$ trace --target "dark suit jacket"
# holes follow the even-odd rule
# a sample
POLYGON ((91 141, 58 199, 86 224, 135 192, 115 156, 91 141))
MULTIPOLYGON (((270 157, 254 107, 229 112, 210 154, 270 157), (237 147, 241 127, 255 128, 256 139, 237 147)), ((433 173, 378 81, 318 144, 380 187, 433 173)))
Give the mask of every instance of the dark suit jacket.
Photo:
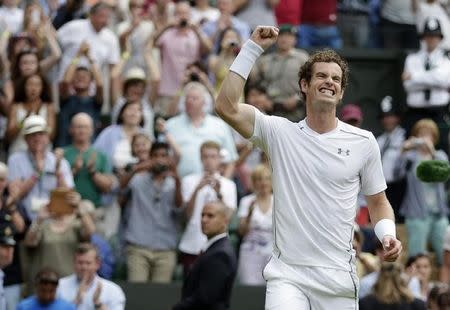
POLYGON ((183 285, 182 296, 182 300, 174 306, 174 310, 192 309, 199 310, 216 310, 229 309, 230 300, 232 288, 237 269, 237 259, 235 251, 230 242, 227 236, 215 242, 198 258, 194 264, 183 285))

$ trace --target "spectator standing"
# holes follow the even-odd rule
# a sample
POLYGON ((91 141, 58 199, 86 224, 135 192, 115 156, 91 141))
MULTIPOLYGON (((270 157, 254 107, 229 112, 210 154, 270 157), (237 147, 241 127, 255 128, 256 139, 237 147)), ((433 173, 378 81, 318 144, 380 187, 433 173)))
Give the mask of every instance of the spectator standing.
POLYGON ((405 61, 404 71, 402 75, 403 85, 407 94, 407 103, 408 109, 405 116, 404 125, 408 135, 413 125, 419 120, 423 118, 431 118, 437 123, 440 131, 439 147, 449 154, 449 146, 448 142, 449 126, 447 122, 449 115, 448 108, 448 104, 450 97, 448 90, 450 86, 450 61, 440 46, 443 36, 440 24, 438 20, 434 18, 426 21, 421 36, 424 42, 424 46, 418 52, 408 55, 405 61))
POLYGON ((258 165, 253 171, 251 176, 253 193, 242 198, 239 207, 238 216, 240 220, 238 232, 243 239, 240 245, 238 268, 238 278, 240 283, 246 285, 264 285, 265 281, 261 274, 271 256, 273 243, 272 232, 272 221, 273 199, 272 190, 271 173, 268 167, 263 165, 258 165))
POLYGON ((252 30, 256 28, 256 26, 263 24, 269 26, 275 26, 277 25, 274 12, 275 7, 277 6, 280 0, 239 0, 234 2, 237 12, 236 17, 242 20, 247 22, 249 26, 252 30))
POLYGON ((26 150, 27 147, 22 132, 24 121, 31 115, 38 115, 42 117, 46 120, 47 130, 50 140, 52 140, 56 131, 55 125, 56 121, 55 109, 51 99, 49 85, 46 79, 41 75, 37 73, 24 78, 19 85, 18 90, 15 95, 15 103, 11 106, 6 133, 6 137, 9 143, 8 153, 11 155, 12 153, 26 150))
POLYGON ((57 273, 51 269, 43 268, 37 274, 34 280, 36 294, 25 299, 21 301, 16 310, 75 310, 76 306, 72 303, 58 298, 56 298, 56 292, 59 280, 59 277, 57 273))
POLYGON ((93 60, 89 53, 89 46, 83 42, 76 56, 67 68, 63 80, 60 85, 60 111, 58 115, 58 132, 56 142, 56 146, 63 147, 68 145, 72 142, 69 132, 69 126, 73 116, 81 112, 87 113, 92 118, 94 125, 94 137, 98 133, 101 127, 101 121, 100 116, 103 99, 103 85, 101 72, 97 65, 93 60), (89 66, 80 62, 80 57, 86 57, 89 62, 89 66), (91 87, 95 85, 95 95, 91 95, 91 87))
POLYGON ((80 19, 84 19, 88 17, 88 8, 86 4, 85 5, 85 0, 68 0, 59 6, 53 19, 53 24, 54 28, 58 30, 60 28, 65 24, 73 20, 80 19))
POLYGON ((185 87, 186 96, 185 99, 185 112, 168 120, 166 126, 167 130, 173 137, 180 148, 181 154, 180 162, 178 166, 178 171, 181 177, 194 173, 199 173, 203 170, 199 154, 202 143, 208 140, 216 141, 220 146, 228 151, 229 157, 224 159, 228 164, 225 176, 230 178, 233 174, 234 166, 234 162, 237 158, 237 154, 230 129, 223 121, 216 117, 205 113, 204 108, 205 102, 205 98, 209 95, 204 86, 196 82, 192 82, 185 87))
POLYGON ((216 20, 207 22, 202 25, 202 29, 210 39, 213 45, 213 51, 217 52, 219 48, 219 43, 220 35, 225 29, 230 27, 236 30, 243 42, 250 37, 251 30, 248 24, 233 15, 235 12, 235 8, 233 0, 217 0, 217 7, 220 12, 220 17, 216 20))
POLYGON ((438 267, 441 268, 443 261, 443 240, 446 229, 448 225, 448 207, 444 183, 426 183, 417 178, 416 168, 422 161, 434 159, 448 162, 448 157, 443 150, 435 149, 439 138, 439 130, 435 122, 430 119, 424 119, 419 121, 414 125, 410 136, 403 144, 400 158, 397 162, 395 169, 395 175, 399 177, 406 177, 406 189, 405 196, 401 205, 400 212, 405 218, 408 241, 408 255, 411 257, 426 251, 428 242, 430 242, 434 251, 438 267))
POLYGON ((91 244, 87 243, 82 243, 76 249, 73 262, 74 274, 68 276, 60 279, 57 291, 57 297, 76 304, 78 310, 90 310, 94 309, 99 310, 124 310, 126 301, 124 293, 118 285, 108 280, 102 278, 97 275, 97 272, 100 267, 100 258, 98 254, 98 250, 91 244))
POLYGON ((176 172, 176 167, 171 159, 169 145, 165 143, 157 142, 152 145, 150 153, 150 159, 145 166, 141 165, 140 168, 134 169, 134 173, 126 186, 131 195, 129 220, 125 232, 125 239, 127 243, 128 282, 149 282, 170 283, 176 264, 176 248, 177 244, 179 211, 184 203, 181 192, 181 182, 176 172))
POLYGON ((320 1, 310 0, 304 0, 303 4, 300 31, 299 34, 299 40, 297 43, 297 47, 305 48, 318 47, 330 47, 334 49, 342 48, 342 41, 336 24, 337 22, 337 0, 324 0, 320 1))
POLYGON ((0 20, 2 21, 2 25, 0 25, 3 31, 7 31, 7 34, 17 34, 22 30, 24 13, 23 11, 19 6, 19 0, 4 0, 0 9, 0 20))
MULTIPOLYGON (((57 32, 58 38, 63 54, 60 65, 59 80, 63 78, 64 73, 72 60, 76 55, 83 43, 88 44, 90 48, 90 54, 101 70, 110 69, 119 61, 120 53, 118 40, 115 34, 107 28, 110 19, 111 11, 111 7, 107 4, 100 1, 91 7, 88 19, 73 20, 62 27, 57 32)), ((109 81, 109 77, 103 76, 103 82, 105 89, 109 89, 107 86, 109 81)), ((104 100, 108 98, 104 97, 104 100)))
POLYGON ((400 125, 400 114, 399 107, 396 106, 391 96, 385 96, 380 103, 380 117, 381 125, 383 130, 382 134, 376 138, 380 148, 383 171, 387 184, 386 194, 394 210, 397 221, 399 218, 399 212, 405 190, 405 181, 397 178, 394 174, 394 168, 400 156, 402 147, 405 140, 405 130, 400 125))
MULTIPOLYGON (((297 29, 297 34, 299 34, 299 25, 300 27, 303 5, 303 0, 279 0, 278 4, 275 9, 275 13, 277 25, 289 24, 295 26, 297 29)), ((297 37, 297 43, 299 40, 297 37)))
POLYGON ((207 241, 207 237, 202 233, 201 226, 201 219, 202 209, 205 204, 212 201, 222 200, 225 205, 232 209, 236 209, 237 200, 236 189, 236 185, 230 180, 220 175, 219 171, 221 159, 220 156, 220 145, 211 141, 206 141, 201 145, 200 150, 201 161, 203 166, 203 172, 189 175, 182 179, 182 189, 183 199, 186 206, 185 210, 187 219, 187 225, 179 243, 180 259, 184 269, 184 274, 186 277, 194 262, 197 258, 207 241))
POLYGON ((208 240, 206 244, 203 248, 204 252, 194 264, 191 271, 183 284, 182 295, 181 300, 173 308, 173 310, 192 309, 229 309, 230 305, 230 298, 237 267, 237 260, 235 251, 227 235, 228 226, 231 216, 231 209, 220 201, 213 201, 205 204, 202 208, 201 219, 202 232, 206 235, 208 240))
POLYGON ((85 113, 78 113, 72 118, 70 126, 70 132, 73 142, 72 144, 64 148, 64 156, 70 165, 74 178, 76 191, 80 194, 82 199, 89 200, 98 208, 102 207, 102 194, 111 192, 116 181, 112 173, 111 165, 108 162, 106 155, 101 152, 94 149, 91 144, 91 140, 93 133, 93 121, 91 117, 85 113))
POLYGON ((160 48, 161 60, 161 81, 159 86, 158 97, 155 108, 157 112, 165 116, 171 116, 175 114, 177 103, 175 100, 177 92, 182 86, 183 72, 189 64, 201 59, 202 56, 206 56, 210 51, 212 46, 210 40, 197 25, 193 25, 191 19, 191 11, 189 3, 185 1, 181 1, 176 4, 175 13, 175 24, 169 25, 156 35, 155 42, 155 47, 160 48))
POLYGON ((398 48, 415 49, 419 48, 419 42, 415 22, 415 18, 412 7, 412 0, 383 0, 380 7, 381 21, 381 30, 383 45, 384 48, 398 48))
POLYGON ((95 230, 95 225, 89 214, 84 210, 80 209, 80 195, 75 192, 68 192, 65 196, 66 201, 74 209, 72 214, 51 214, 46 206, 40 209, 37 217, 32 223, 25 236, 24 243, 30 251, 28 252, 29 258, 27 271, 29 290, 33 287, 32 283, 37 273, 46 266, 52 266, 59 275, 66 276, 73 272, 73 265, 71 260, 79 242, 85 241, 89 241, 95 230))
POLYGON ((74 187, 73 177, 68 163, 63 157, 62 153, 54 154, 48 150, 49 140, 48 127, 45 119, 38 115, 33 115, 24 120, 23 127, 23 132, 25 140, 27 144, 27 151, 17 152, 10 156, 8 160, 8 166, 9 170, 8 181, 17 183, 20 187, 20 192, 18 206, 25 209, 25 220, 34 220, 37 216, 37 212, 42 206, 47 204, 49 200, 51 191, 57 187, 72 188, 74 187))
POLYGON ((266 90, 268 96, 273 103, 273 114, 284 117, 296 122, 303 118, 305 114, 304 107, 299 97, 300 89, 296 81, 298 73, 298 68, 302 66, 307 60, 309 56, 306 51, 295 48, 296 38, 296 28, 292 25, 281 25, 279 28, 279 35, 276 44, 276 51, 263 56, 257 61, 252 71, 250 78, 250 84, 256 84, 261 83, 266 90))
POLYGON ((367 47, 369 32, 369 0, 338 0, 337 8, 338 7, 337 25, 343 41, 343 46, 351 48, 363 48, 367 47))
POLYGON ((194 24, 201 25, 209 21, 215 21, 219 18, 220 14, 220 12, 217 8, 210 5, 208 0, 195 0, 195 4, 192 9, 192 21, 194 24))

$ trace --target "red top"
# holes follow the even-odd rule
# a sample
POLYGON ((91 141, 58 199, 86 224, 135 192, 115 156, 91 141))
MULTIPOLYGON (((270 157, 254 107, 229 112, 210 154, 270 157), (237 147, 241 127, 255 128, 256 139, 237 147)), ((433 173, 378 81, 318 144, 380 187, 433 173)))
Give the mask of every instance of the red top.
POLYGON ((280 0, 275 10, 275 14, 277 21, 278 25, 287 24, 295 25, 299 25, 301 21, 302 9, 303 4, 303 0, 280 0))
POLYGON ((336 24, 337 0, 303 0, 303 4, 302 15, 301 20, 303 24, 330 25, 336 24))

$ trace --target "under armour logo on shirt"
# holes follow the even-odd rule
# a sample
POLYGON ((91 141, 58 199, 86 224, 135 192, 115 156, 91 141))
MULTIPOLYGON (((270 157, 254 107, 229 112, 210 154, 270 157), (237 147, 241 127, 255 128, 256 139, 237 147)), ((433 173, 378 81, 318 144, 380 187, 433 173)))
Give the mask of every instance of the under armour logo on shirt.
POLYGON ((349 156, 350 154, 350 150, 346 149, 348 150, 343 150, 342 148, 338 148, 338 154, 340 155, 344 155, 349 156))

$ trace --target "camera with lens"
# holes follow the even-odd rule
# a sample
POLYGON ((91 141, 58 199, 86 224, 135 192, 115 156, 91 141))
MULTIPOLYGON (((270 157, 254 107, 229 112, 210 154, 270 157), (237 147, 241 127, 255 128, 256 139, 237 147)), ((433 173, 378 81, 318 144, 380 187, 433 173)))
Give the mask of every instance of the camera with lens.
POLYGON ((158 163, 153 166, 152 171, 153 173, 158 174, 165 172, 169 169, 169 166, 164 164, 160 164, 158 163))
POLYGON ((183 28, 188 26, 188 21, 186 19, 182 19, 179 24, 180 27, 183 28))
POLYGON ((200 77, 198 73, 192 72, 190 75, 190 80, 194 82, 196 82, 200 81, 200 77))

